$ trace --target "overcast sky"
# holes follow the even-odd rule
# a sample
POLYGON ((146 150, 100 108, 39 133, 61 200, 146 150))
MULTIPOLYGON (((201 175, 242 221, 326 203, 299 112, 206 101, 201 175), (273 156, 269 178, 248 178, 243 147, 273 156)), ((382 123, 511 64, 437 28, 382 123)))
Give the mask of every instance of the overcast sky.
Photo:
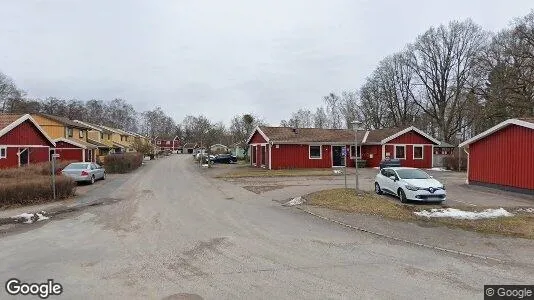
POLYGON ((7 0, 0 3, 0 71, 8 75, 32 97, 44 98, 48 96, 82 100, 124 98, 141 111, 159 106, 179 122, 187 114, 203 114, 215 121, 228 122, 234 114, 249 112, 256 113, 275 126, 298 108, 314 109, 322 103, 322 97, 331 91, 356 90, 382 58, 402 48, 431 26, 457 19, 471 18, 487 30, 496 31, 508 25, 513 19, 527 14, 534 6, 533 0, 472 0, 422 1, 294 0, 148 0, 144 1, 122 0, 51 0, 45 1, 7 0))

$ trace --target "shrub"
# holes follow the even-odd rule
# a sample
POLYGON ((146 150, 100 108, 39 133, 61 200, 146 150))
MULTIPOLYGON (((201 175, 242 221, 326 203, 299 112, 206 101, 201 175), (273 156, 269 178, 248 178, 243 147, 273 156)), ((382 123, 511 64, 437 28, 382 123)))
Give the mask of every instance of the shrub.
MULTIPOLYGON (((457 171, 458 169, 458 155, 456 151, 453 155, 444 157, 443 159, 443 163, 444 167, 448 170, 452 170, 457 171)), ((467 158, 465 153, 462 154, 465 154, 461 156, 461 169, 462 171, 466 171, 467 167, 467 158)))
MULTIPOLYGON (((18 168, 0 169, 0 178, 14 178, 25 177, 23 178, 31 177, 37 175, 51 175, 51 162, 45 162, 43 163, 32 164, 22 167, 18 168)), ((74 161, 62 161, 60 160, 55 162, 55 166, 56 174, 59 174, 60 171, 69 164, 74 161)))
MULTIPOLYGON (((41 203, 49 201, 53 199, 53 193, 51 181, 51 177, 43 175, 34 175, 25 177, 20 176, 9 178, 3 178, 0 187, 0 207, 5 207, 21 205, 29 205, 41 203)), ((56 193, 57 199, 63 199, 74 195, 76 187, 76 183, 67 177, 61 176, 56 176, 56 193)))
POLYGON ((119 153, 111 154, 107 155, 104 161, 104 166, 107 173, 125 173, 130 172, 138 168, 142 165, 143 159, 143 154, 135 152, 136 153, 119 153))

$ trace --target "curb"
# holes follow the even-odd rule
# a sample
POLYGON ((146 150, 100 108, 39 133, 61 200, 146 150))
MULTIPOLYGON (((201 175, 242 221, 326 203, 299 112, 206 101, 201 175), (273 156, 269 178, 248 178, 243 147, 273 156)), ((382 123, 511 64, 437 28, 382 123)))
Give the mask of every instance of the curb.
POLYGON ((294 207, 306 213, 321 219, 329 221, 348 228, 363 232, 384 238, 404 243, 438 251, 459 255, 475 258, 503 263, 507 262, 507 261, 491 257, 476 254, 455 250, 425 244, 388 235, 376 232, 363 228, 355 226, 320 215, 298 206, 294 207))

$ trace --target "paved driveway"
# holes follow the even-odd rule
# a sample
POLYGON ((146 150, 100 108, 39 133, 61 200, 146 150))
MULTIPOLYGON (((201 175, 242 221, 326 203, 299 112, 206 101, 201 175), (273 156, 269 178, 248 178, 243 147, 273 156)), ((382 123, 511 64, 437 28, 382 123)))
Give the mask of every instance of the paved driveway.
MULTIPOLYGON (((122 182, 115 181, 106 195, 97 195, 120 201, 93 207, 54 219, 29 225, 22 231, 9 233, 0 238, 0 281, 15 277, 27 282, 43 282, 50 277, 64 286, 64 299, 157 299, 181 293, 196 294, 206 299, 321 299, 330 298, 359 299, 363 298, 402 299, 442 299, 444 295, 452 299, 482 298, 483 283, 505 283, 528 284, 534 281, 531 265, 494 263, 391 241, 348 229, 280 205, 270 198, 255 194, 231 183, 204 177, 191 163, 190 156, 177 155, 156 161, 122 182)), ((8 298, 2 288, 0 299, 8 298)))
MULTIPOLYGON (((534 196, 520 194, 502 191, 483 187, 471 186, 465 184, 465 173, 454 172, 450 171, 429 171, 428 172, 446 186, 447 190, 447 200, 446 204, 450 206, 497 206, 508 207, 523 206, 534 207, 534 196)), ((345 180, 344 175, 338 175, 334 176, 296 177, 241 178, 227 180, 243 187, 264 186, 272 187, 272 190, 267 190, 266 195, 281 201, 291 197, 303 195, 312 192, 330 188, 345 187, 345 180)), ((374 191, 374 179, 378 171, 378 169, 366 168, 358 170, 360 175, 359 180, 360 188, 367 191, 374 191)), ((347 176, 347 183, 349 187, 354 187, 355 183, 354 171, 353 168, 347 176)), ((220 168, 229 169, 227 165, 220 168)), ((212 172, 219 174, 218 170, 212 172)))

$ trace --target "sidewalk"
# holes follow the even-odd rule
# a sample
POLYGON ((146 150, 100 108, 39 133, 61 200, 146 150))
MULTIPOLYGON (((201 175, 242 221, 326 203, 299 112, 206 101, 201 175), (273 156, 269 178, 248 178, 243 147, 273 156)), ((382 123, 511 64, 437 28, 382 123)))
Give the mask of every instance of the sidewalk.
POLYGON ((534 240, 519 238, 513 238, 494 235, 490 235, 438 226, 427 227, 423 227, 416 223, 395 221, 379 217, 338 211, 313 206, 304 204, 296 207, 297 209, 323 217, 335 222, 339 222, 366 231, 376 233, 376 236, 383 235, 395 238, 400 239, 392 242, 402 242, 398 240, 405 240, 413 244, 423 244, 432 248, 441 248, 452 251, 448 252, 459 252, 481 257, 489 257, 488 261, 519 264, 528 266, 534 269, 534 240))

